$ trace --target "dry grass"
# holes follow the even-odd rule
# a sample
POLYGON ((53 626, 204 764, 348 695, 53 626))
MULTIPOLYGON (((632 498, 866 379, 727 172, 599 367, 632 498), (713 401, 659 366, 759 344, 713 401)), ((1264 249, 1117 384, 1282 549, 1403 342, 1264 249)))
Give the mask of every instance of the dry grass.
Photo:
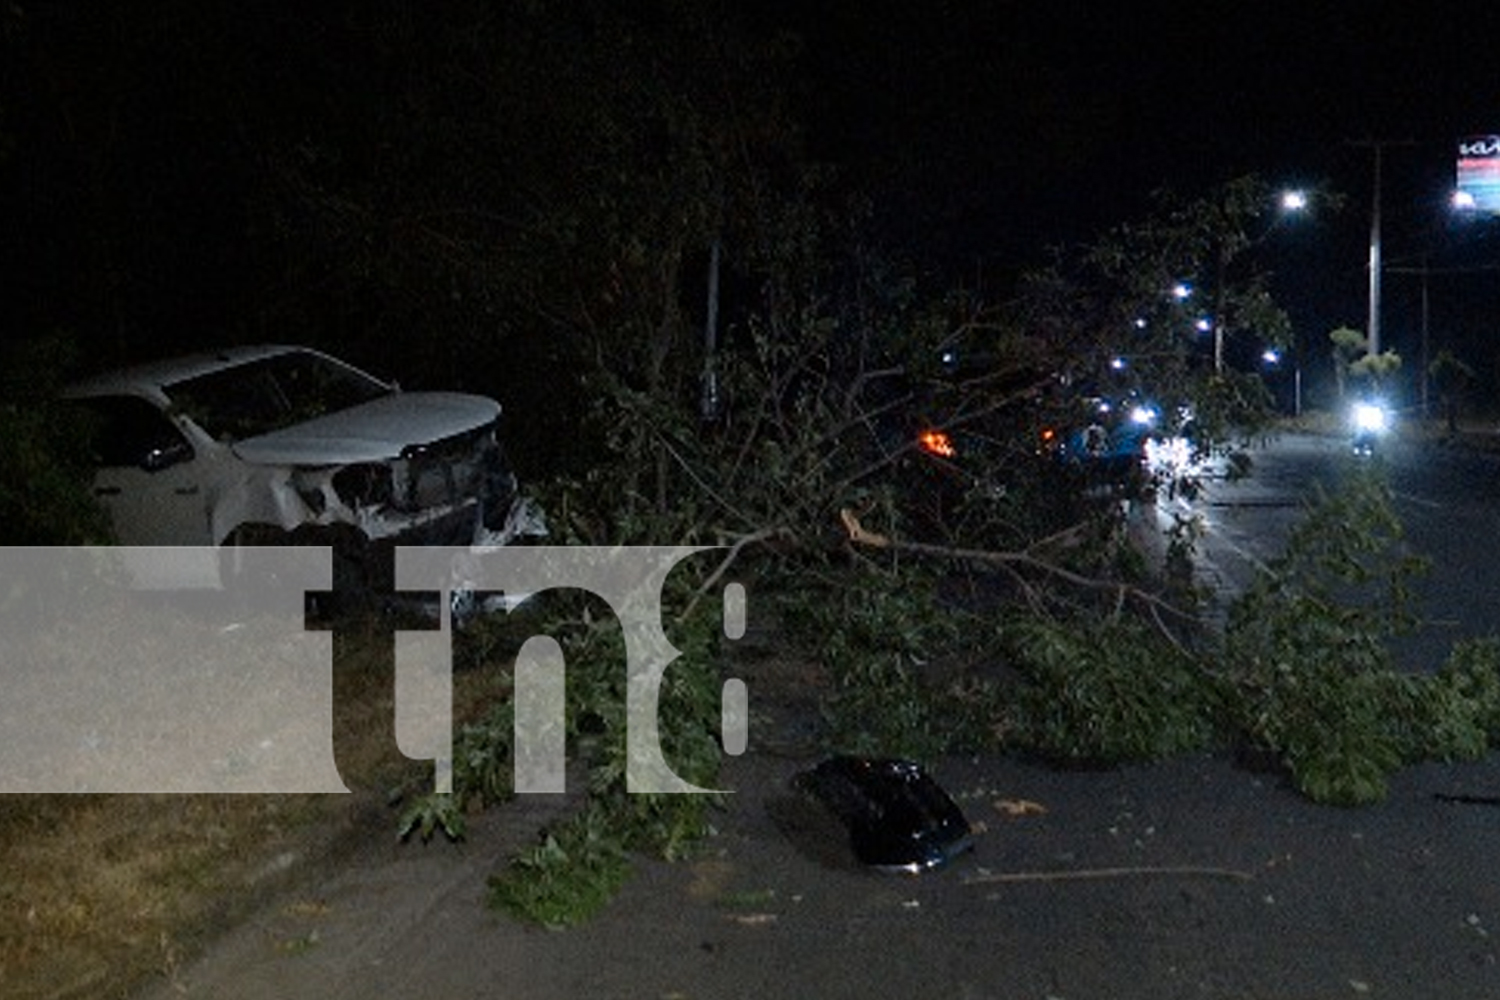
POLYGON ((309 797, 145 795, 40 796, 8 796, 4 804, 3 892, 0 896, 0 994, 10 998, 126 995, 131 985, 152 974, 170 975, 204 930, 232 913, 277 866, 275 858, 299 856, 296 838, 315 819, 333 819, 333 810, 309 797))
MULTIPOLYGON (((264 899, 288 870, 336 857, 341 845, 393 834, 397 815, 386 805, 394 788, 426 778, 431 769, 403 759, 394 745, 392 671, 387 637, 369 634, 340 638, 335 647, 335 758, 352 795, 0 795, 0 998, 124 997, 153 977, 173 978, 179 965, 205 945, 214 932, 264 899)), ((460 719, 473 716, 508 688, 508 664, 496 663, 497 669, 471 669, 455 675, 455 715, 460 719)))

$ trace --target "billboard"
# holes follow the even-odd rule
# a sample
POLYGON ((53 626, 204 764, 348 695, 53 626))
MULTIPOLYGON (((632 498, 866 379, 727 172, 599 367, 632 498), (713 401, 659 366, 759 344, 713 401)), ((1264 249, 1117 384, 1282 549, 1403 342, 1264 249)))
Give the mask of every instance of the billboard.
POLYGON ((1468 137, 1459 141, 1456 172, 1457 176, 1457 199, 1460 204, 1478 211, 1500 214, 1500 135, 1468 137))

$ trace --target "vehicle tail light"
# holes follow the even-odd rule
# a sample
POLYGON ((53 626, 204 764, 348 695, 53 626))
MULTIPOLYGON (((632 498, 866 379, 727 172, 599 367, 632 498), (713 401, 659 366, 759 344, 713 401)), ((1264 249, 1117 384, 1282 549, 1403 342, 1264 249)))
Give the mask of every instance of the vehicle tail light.
POLYGON ((948 434, 940 430, 930 429, 922 432, 918 435, 918 443, 923 451, 936 456, 946 458, 956 457, 957 451, 948 434))

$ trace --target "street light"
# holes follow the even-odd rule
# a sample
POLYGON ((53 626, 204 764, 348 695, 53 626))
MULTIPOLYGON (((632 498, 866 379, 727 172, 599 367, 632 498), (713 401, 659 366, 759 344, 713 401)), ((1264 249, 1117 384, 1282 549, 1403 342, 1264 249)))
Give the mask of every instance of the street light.
MULTIPOLYGON (((1213 328, 1214 334, 1214 370, 1216 374, 1222 373, 1226 333, 1225 312, 1225 273, 1228 263, 1228 246, 1221 240, 1219 247, 1218 277, 1213 328)), ((1247 249, 1258 245, 1287 217, 1305 210, 1308 205, 1308 196, 1301 189, 1289 189, 1282 192, 1278 201, 1280 211, 1277 216, 1260 236, 1244 245, 1247 249)))

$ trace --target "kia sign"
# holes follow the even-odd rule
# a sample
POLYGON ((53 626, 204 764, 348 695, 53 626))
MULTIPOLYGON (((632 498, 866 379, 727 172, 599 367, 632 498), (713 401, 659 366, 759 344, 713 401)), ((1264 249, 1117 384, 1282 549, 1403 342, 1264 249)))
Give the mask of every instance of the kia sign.
POLYGON ((1500 214, 1500 135, 1467 137, 1458 143, 1457 173, 1457 199, 1460 204, 1477 211, 1500 214))

